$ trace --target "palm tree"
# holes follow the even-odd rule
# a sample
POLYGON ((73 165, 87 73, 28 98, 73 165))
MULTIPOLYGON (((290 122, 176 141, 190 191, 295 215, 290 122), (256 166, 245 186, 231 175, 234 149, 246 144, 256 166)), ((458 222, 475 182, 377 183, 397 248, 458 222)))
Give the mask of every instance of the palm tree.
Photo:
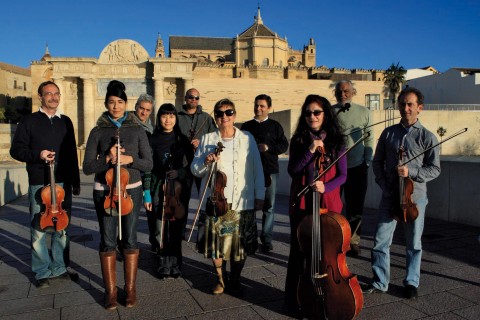
POLYGON ((407 71, 403 66, 399 66, 399 61, 396 65, 392 63, 390 67, 385 71, 384 78, 384 82, 387 91, 392 98, 392 108, 391 108, 388 116, 390 119, 393 118, 393 110, 395 110, 396 95, 398 94, 402 86, 405 81, 405 75, 407 71))

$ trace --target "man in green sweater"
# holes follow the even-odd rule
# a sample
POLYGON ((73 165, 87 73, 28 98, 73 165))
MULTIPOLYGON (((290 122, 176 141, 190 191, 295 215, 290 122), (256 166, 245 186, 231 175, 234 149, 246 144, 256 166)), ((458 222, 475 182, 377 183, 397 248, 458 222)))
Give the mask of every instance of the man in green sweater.
MULTIPOLYGON (((347 181, 342 187, 342 191, 344 196, 346 217, 349 220, 352 233, 351 242, 351 250, 346 254, 350 256, 355 256, 359 255, 361 251, 360 246, 361 222, 363 213, 364 201, 368 184, 368 169, 372 161, 373 155, 373 133, 368 138, 350 151, 347 155, 347 181)), ((370 129, 363 129, 367 127, 371 124, 372 116, 370 110, 363 106, 351 102, 356 92, 352 82, 348 80, 342 80, 335 85, 335 95, 337 102, 334 108, 346 139, 346 148, 351 147, 354 143, 362 138, 364 133, 370 129)))

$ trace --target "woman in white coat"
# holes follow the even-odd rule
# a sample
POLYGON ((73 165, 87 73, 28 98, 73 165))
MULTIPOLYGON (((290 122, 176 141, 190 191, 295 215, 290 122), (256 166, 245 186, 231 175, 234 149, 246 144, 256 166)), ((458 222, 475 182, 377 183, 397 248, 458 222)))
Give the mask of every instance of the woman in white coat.
MULTIPOLYGON (((222 294, 226 288, 227 282, 224 278, 226 261, 230 261, 230 277, 227 288, 233 295, 241 295, 240 275, 244 265, 247 255, 254 254, 258 246, 255 210, 262 210, 265 193, 264 178, 260 154, 253 136, 247 132, 243 132, 234 126, 236 114, 234 103, 226 98, 215 103, 214 114, 218 129, 214 132, 203 135, 190 169, 194 175, 202 178, 201 190, 207 189, 200 213, 198 238, 197 245, 199 251, 212 260, 218 279, 213 290, 213 294, 222 294), (215 186, 206 185, 211 169, 216 161, 216 169, 224 173, 226 178, 226 185, 223 190, 223 194, 227 200, 227 209, 222 212, 213 209, 210 199, 211 191, 215 190, 215 186), (223 147, 221 153, 216 152, 220 142, 223 147)), ((218 176, 215 171, 212 176, 218 176)))

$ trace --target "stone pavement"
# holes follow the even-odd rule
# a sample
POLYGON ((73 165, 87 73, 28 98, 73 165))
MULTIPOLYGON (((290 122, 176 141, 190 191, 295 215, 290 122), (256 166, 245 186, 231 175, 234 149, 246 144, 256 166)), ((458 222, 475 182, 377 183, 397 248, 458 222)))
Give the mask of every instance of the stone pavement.
MULTIPOLYGON (((31 261, 28 204, 26 195, 0 208, 0 319, 50 319, 231 319, 289 319, 283 308, 283 292, 289 248, 289 225, 287 213, 287 197, 277 196, 274 250, 267 254, 259 253, 248 258, 242 277, 244 296, 241 300, 226 294, 215 296, 211 294, 214 277, 211 262, 195 252, 193 243, 183 243, 184 261, 182 278, 160 280, 155 275, 155 256, 149 251, 148 232, 145 215, 141 214, 139 226, 139 240, 141 251, 137 284, 139 304, 130 310, 120 305, 116 311, 106 311, 103 307, 103 288, 97 248, 99 241, 98 225, 91 197, 92 191, 92 177, 82 176, 82 194, 74 199, 72 224, 69 229, 71 237, 71 268, 80 275, 79 281, 53 280, 49 288, 39 289, 35 287, 30 266, 31 261)), ((480 246, 477 239, 480 232, 480 228, 435 220, 427 218, 423 240, 424 248, 421 282, 418 299, 411 301, 403 299, 402 283, 405 259, 402 227, 398 226, 392 249, 392 280, 388 294, 377 294, 365 296, 365 305, 358 319, 480 319, 480 246)), ((363 229, 364 238, 361 257, 347 259, 350 271, 357 274, 360 281, 368 281, 371 274, 369 259, 375 220, 375 210, 366 210, 363 229)), ((123 273, 122 262, 117 262, 117 286, 123 289, 123 273)), ((190 220, 197 206, 193 203, 190 210, 190 220)), ((119 290, 120 298, 124 297, 123 290, 119 290)))

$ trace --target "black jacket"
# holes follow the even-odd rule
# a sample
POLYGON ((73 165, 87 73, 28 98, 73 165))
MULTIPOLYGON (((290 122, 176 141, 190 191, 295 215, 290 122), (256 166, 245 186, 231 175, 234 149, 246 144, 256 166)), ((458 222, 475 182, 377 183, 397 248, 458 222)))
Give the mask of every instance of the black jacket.
POLYGON ((268 145, 268 151, 260 153, 265 175, 279 173, 278 156, 279 155, 286 152, 289 144, 282 127, 278 122, 270 118, 265 121, 261 122, 254 120, 247 121, 242 125, 241 130, 250 132, 254 137, 258 145, 261 143, 268 145))
POLYGON ((69 117, 65 116, 49 118, 45 113, 38 111, 23 117, 17 127, 11 146, 10 153, 13 158, 19 161, 26 162, 26 166, 30 185, 46 185, 50 183, 49 174, 49 167, 44 160, 40 160, 40 153, 44 150, 52 150, 56 153, 55 158, 56 167, 55 174, 56 183, 69 183, 74 187, 80 187, 80 182, 76 143, 73 125, 69 117))

